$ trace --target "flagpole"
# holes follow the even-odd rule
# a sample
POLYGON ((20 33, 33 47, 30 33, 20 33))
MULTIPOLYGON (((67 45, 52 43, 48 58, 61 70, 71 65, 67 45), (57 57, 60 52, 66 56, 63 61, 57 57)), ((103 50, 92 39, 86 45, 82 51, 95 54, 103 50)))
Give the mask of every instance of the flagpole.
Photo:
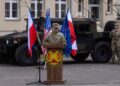
MULTIPOLYGON (((38 57, 39 69, 38 67, 39 72, 39 76, 38 83, 42 83, 40 76, 41 78, 41 71, 40 67, 41 63, 41 54, 39 58, 38 57)), ((37 31, 37 36, 39 44, 41 45, 41 42, 37 31)))
MULTIPOLYGON (((41 55, 38 59, 39 63, 38 66, 39 78, 37 82, 27 83, 26 85, 36 84, 40 84, 38 85, 43 84, 41 80, 41 67, 40 69, 41 61, 41 57, 40 59, 41 55)), ((41 45, 41 41, 38 34, 37 29, 36 32, 39 45, 41 45)), ((29 8, 27 1, 25 0, 25 2, 27 6, 27 7, 30 11, 30 6, 29 8)))
MULTIPOLYGON (((40 45, 41 43, 41 42, 37 31, 36 30, 37 34, 37 38, 40 45)), ((26 0, 25 1, 25 2, 27 6, 27 7, 30 11, 30 8, 26 0)))

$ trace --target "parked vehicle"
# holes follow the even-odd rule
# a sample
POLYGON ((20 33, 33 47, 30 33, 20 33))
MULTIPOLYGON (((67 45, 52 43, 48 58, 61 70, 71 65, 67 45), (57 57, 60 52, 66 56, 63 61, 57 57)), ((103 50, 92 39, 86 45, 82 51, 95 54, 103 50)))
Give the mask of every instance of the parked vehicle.
MULTIPOLYGON (((87 18, 79 19, 75 18, 77 19, 73 19, 73 22, 76 36, 77 40, 77 44, 78 48, 77 55, 75 56, 71 56, 75 61, 80 62, 84 61, 88 56, 90 53, 92 57, 92 59, 96 62, 102 63, 104 62, 108 62, 111 57, 111 50, 110 43, 111 39, 109 37, 109 33, 108 31, 102 32, 97 32, 96 23, 96 22, 92 20, 87 18)), ((25 31, 21 32, 19 32, 15 31, 14 33, 10 34, 9 34, 5 36, 0 37, 0 61, 2 61, 4 59, 10 60, 13 59, 20 65, 33 65, 37 63, 37 59, 40 57, 41 51, 41 44, 37 41, 33 48, 33 55, 31 59, 27 54, 28 47, 27 42, 27 28, 25 31), (8 58, 6 58, 2 55, 7 55, 8 58)), ((36 26, 37 30, 39 34, 40 39, 42 39, 43 34, 43 30, 45 22, 45 19, 41 17, 40 19, 36 18, 37 19, 34 19, 36 26)), ((52 23, 56 22, 62 25, 63 21, 63 19, 56 18, 52 18, 51 21, 52 23)))

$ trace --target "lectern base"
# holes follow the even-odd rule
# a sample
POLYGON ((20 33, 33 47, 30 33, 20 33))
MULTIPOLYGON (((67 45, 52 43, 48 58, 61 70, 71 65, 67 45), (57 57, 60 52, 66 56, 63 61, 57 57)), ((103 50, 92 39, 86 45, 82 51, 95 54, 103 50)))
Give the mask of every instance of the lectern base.
POLYGON ((50 81, 44 81, 44 84, 64 84, 66 82, 64 81, 58 81, 54 80, 56 81, 48 80, 50 81))

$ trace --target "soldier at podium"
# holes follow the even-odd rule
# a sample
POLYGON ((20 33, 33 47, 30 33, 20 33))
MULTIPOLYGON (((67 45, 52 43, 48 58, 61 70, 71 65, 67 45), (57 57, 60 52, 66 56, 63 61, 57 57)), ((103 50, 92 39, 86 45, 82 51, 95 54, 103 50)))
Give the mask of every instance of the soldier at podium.
POLYGON ((60 28, 58 23, 53 23, 52 26, 52 32, 48 34, 43 42, 43 45, 46 49, 47 48, 46 60, 47 64, 47 81, 44 82, 47 84, 62 84, 64 83, 63 78, 63 49, 66 45, 66 40, 64 36, 61 32, 59 32, 60 29, 58 28, 60 28))

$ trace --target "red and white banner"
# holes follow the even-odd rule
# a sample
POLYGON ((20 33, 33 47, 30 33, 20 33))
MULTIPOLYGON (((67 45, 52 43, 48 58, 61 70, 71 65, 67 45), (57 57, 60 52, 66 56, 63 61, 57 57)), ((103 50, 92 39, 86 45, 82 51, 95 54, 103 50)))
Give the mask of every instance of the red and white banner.
POLYGON ((76 37, 73 25, 72 20, 71 14, 69 9, 67 15, 68 22, 68 26, 69 26, 71 38, 72 50, 71 52, 74 57, 77 53, 77 50, 76 37))
POLYGON ((35 26, 33 22, 32 17, 30 13, 30 10, 28 13, 28 48, 30 56, 32 56, 32 48, 35 43, 37 39, 37 32, 35 26))

